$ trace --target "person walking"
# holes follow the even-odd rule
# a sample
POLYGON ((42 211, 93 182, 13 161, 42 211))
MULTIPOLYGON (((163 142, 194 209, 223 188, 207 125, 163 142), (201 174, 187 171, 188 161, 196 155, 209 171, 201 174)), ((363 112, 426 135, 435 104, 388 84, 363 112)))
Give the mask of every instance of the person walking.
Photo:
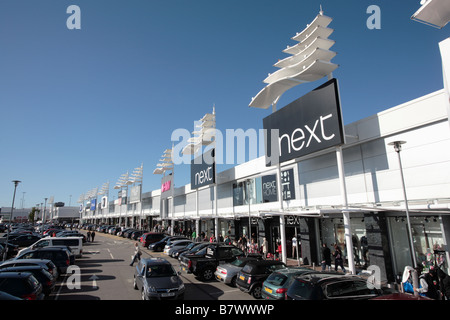
POLYGON ((135 245, 135 249, 131 264, 129 265, 132 266, 133 266, 134 262, 137 262, 135 261, 140 260, 141 254, 142 254, 138 243, 136 241, 135 245))
POLYGON ((95 231, 92 231, 91 234, 91 242, 94 242, 95 235, 95 231))
POLYGON ((329 271, 331 268, 331 250, 328 248, 326 243, 323 243, 322 246, 322 261, 321 263, 322 271, 325 271, 327 266, 329 271))
POLYGON ((334 246, 335 251, 334 251, 333 255, 335 259, 335 271, 337 272, 339 266, 340 266, 343 272, 346 273, 345 266, 344 268, 343 261, 342 252, 340 248, 336 243, 334 246))
POLYGON ((419 275, 419 279, 420 287, 418 288, 414 287, 414 291, 419 293, 420 295, 425 296, 429 298, 437 300, 439 298, 437 290, 434 284, 432 279, 434 275, 433 272, 435 271, 433 270, 428 271, 430 272, 422 273, 421 267, 419 267, 416 269, 419 275))
POLYGON ((264 257, 264 259, 267 259, 268 251, 268 242, 266 238, 264 237, 262 246, 262 250, 264 257))
POLYGON ((442 300, 450 300, 450 278, 442 269, 438 268, 437 271, 437 273, 439 280, 440 291, 442 295, 442 300))
POLYGON ((90 242, 91 240, 91 233, 88 229, 87 236, 87 242, 90 242))

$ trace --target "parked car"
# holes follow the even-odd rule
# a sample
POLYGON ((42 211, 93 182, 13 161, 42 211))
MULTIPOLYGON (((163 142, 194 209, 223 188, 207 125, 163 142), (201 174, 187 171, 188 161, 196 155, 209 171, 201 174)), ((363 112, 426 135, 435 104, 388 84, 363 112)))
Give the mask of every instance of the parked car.
POLYGON ((81 257, 83 249, 82 238, 75 236, 73 237, 53 237, 45 238, 41 239, 34 243, 30 246, 19 251, 18 255, 20 255, 31 250, 53 246, 68 246, 71 250, 75 257, 81 257))
POLYGON ((434 299, 419 295, 418 296, 414 296, 413 294, 398 292, 394 292, 396 293, 392 293, 384 295, 384 294, 371 299, 369 300, 427 300, 429 301, 434 299))
POLYGON ((166 235, 162 233, 150 232, 148 233, 144 233, 141 238, 141 240, 142 246, 147 247, 149 247, 150 244, 155 243, 165 238, 166 236, 166 235))
POLYGON ((144 232, 143 230, 137 230, 132 233, 130 238, 133 240, 137 240, 141 237, 144 232))
POLYGON ((57 269, 55 265, 51 260, 45 259, 24 259, 16 260, 18 259, 13 259, 4 262, 0 264, 0 270, 5 268, 17 266, 33 266, 37 265, 42 267, 46 269, 48 271, 56 278, 58 278, 59 274, 57 269))
POLYGON ((152 258, 148 259, 141 259, 135 269, 133 286, 136 289, 141 291, 141 296, 143 300, 158 299, 158 300, 165 299, 184 299, 185 286, 178 273, 173 268, 171 264, 167 260, 159 258, 152 258))
POLYGON ((5 272, 28 272, 32 273, 35 278, 41 283, 43 293, 47 296, 55 289, 56 280, 51 273, 44 268, 40 266, 36 265, 37 266, 19 266, 0 269, 0 273, 5 272))
POLYGON ((44 295, 42 291, 42 286, 39 282, 31 273, 27 272, 0 272, 0 291, 2 291, 17 297, 28 300, 44 300, 44 295))
POLYGON ((221 243, 210 243, 206 248, 206 253, 204 256, 197 253, 196 255, 186 255, 180 261, 182 270, 188 273, 192 273, 204 281, 208 281, 214 279, 214 274, 219 263, 227 262, 231 262, 235 260, 239 257, 245 256, 244 252, 240 249, 232 245, 228 245, 221 243))
POLYGON ((10 237, 9 242, 16 245, 20 247, 26 247, 31 245, 37 241, 41 239, 41 237, 35 235, 27 234, 23 234, 25 235, 20 235, 11 239, 10 237))
POLYGON ((304 274, 308 273, 317 272, 311 269, 302 267, 289 267, 278 270, 269 275, 269 277, 263 282, 261 298, 269 300, 285 300, 285 295, 294 277, 304 274))
POLYGON ((20 254, 16 258, 16 260, 25 259, 47 259, 52 261, 55 265, 57 269, 59 274, 66 273, 67 269, 70 265, 70 257, 66 249, 62 248, 54 247, 46 247, 44 248, 40 248, 36 249, 20 254))
POLYGON ((258 259, 255 257, 240 257, 230 263, 221 264, 217 267, 214 274, 216 279, 229 285, 236 287, 236 282, 237 276, 239 272, 248 262, 252 261, 256 261, 258 259))
POLYGON ((312 273, 295 277, 288 289, 285 296, 285 300, 365 300, 374 298, 378 296, 382 295, 382 291, 378 289, 369 287, 366 279, 364 279, 358 276, 349 276, 341 274, 317 273, 312 273))
POLYGON ((13 301, 16 300, 25 300, 18 297, 12 295, 3 291, 0 291, 0 301, 13 300, 13 301))
POLYGON ((175 249, 172 252, 170 256, 173 258, 178 259, 179 255, 194 248, 195 247, 201 243, 199 242, 191 242, 191 243, 184 247, 175 249))
POLYGON ((198 254, 201 255, 205 255, 206 253, 206 247, 212 243, 206 242, 199 242, 198 244, 191 248, 191 249, 181 253, 180 255, 179 253, 178 259, 181 263, 184 260, 188 259, 190 255, 194 255, 198 254))
POLYGON ((8 259, 16 256, 18 252, 18 246, 11 243, 8 243, 8 245, 5 244, 6 240, 3 242, 0 241, 0 250, 1 254, 0 259, 3 259, 4 253, 6 249, 8 249, 6 257, 6 259, 8 259))
POLYGON ((166 237, 159 241, 151 244, 148 247, 148 249, 156 252, 161 252, 163 251, 166 244, 171 240, 177 240, 186 239, 185 237, 177 236, 166 236, 166 237))
POLYGON ((275 260, 259 260, 257 261, 251 261, 245 265, 245 267, 240 271, 236 280, 236 286, 242 291, 251 294, 256 300, 261 298, 262 285, 263 283, 271 273, 279 269, 286 268, 286 264, 283 262, 275 260))
POLYGON ((188 239, 180 239, 182 240, 171 241, 170 243, 168 242, 164 248, 164 253, 170 256, 173 252, 174 250, 178 249, 183 248, 192 243, 194 242, 188 239))

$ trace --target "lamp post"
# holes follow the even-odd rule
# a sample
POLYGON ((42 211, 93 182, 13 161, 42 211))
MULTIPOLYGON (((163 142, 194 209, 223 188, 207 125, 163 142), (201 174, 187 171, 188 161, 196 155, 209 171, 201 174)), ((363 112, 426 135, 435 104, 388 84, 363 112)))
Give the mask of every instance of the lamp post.
POLYGON ((44 231, 45 216, 46 206, 46 205, 48 198, 44 198, 45 202, 44 203, 44 208, 42 218, 42 235, 44 231))
POLYGON ((410 249, 411 257, 413 261, 414 268, 417 268, 416 256, 415 254, 414 245, 410 220, 408 204, 404 179, 403 172, 402 164, 400 155, 401 149, 402 144, 406 144, 406 141, 396 141, 388 143, 388 145, 393 146, 395 151, 397 152, 401 177, 403 193, 404 197, 406 214, 408 231, 407 231, 409 238, 409 245, 410 249))
POLYGON ((18 184, 22 181, 16 180, 11 181, 14 183, 14 190, 12 202, 10 219, 9 220, 9 224, 7 230, 6 247, 6 251, 5 249, 3 260, 6 260, 7 256, 8 248, 9 232, 12 218, 13 218, 13 214, 14 204, 16 191, 18 184))

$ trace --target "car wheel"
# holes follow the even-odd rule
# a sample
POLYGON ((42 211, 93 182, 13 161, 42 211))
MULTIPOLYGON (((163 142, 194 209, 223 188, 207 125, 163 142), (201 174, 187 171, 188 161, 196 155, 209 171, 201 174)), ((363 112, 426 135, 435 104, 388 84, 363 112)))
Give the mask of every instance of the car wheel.
POLYGON ((143 300, 147 300, 147 297, 145 293, 145 292, 144 288, 141 292, 141 299, 143 300))
POLYGON ((230 285, 233 287, 237 287, 236 283, 237 281, 237 276, 234 276, 231 281, 230 285))
POLYGON ((257 299, 261 299, 262 286, 260 285, 256 286, 255 286, 251 293, 254 298, 257 299))
POLYGON ((137 290, 138 289, 136 279, 136 277, 134 277, 133 282, 133 288, 137 290))
POLYGON ((205 269, 202 273, 202 279, 206 281, 211 281, 209 280, 213 279, 214 275, 214 270, 210 269, 205 269))

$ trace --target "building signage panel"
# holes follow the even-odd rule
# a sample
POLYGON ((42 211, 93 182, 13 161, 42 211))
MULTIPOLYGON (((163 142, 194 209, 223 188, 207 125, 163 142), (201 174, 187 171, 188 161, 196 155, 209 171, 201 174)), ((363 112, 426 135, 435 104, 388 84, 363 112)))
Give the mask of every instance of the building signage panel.
POLYGON ((262 176, 262 192, 263 202, 274 202, 278 200, 277 193, 277 176, 278 175, 274 174, 272 175, 262 176))
POLYGON ((195 189, 215 183, 215 168, 214 149, 208 151, 191 161, 191 189, 195 189))
POLYGON ((166 176, 164 176, 161 180, 161 199, 164 199, 168 197, 172 196, 173 186, 173 176, 174 175, 170 174, 166 176))
POLYGON ((344 138, 338 86, 336 78, 329 81, 274 113, 263 119, 263 126, 267 133, 265 136, 266 154, 266 165, 270 166, 335 146, 344 144, 344 138))
POLYGON ((97 199, 92 199, 90 203, 90 209, 91 211, 95 211, 97 203, 97 199))
POLYGON ((103 196, 101 200, 101 209, 106 209, 108 206, 108 198, 107 196, 103 196))
POLYGON ((137 185, 130 188, 130 204, 135 203, 137 203, 141 201, 140 196, 141 198, 141 185, 137 185))
POLYGON ((283 200, 288 200, 295 199, 295 192, 294 177, 294 173, 293 169, 287 169, 289 170, 282 171, 281 174, 281 181, 283 200))

